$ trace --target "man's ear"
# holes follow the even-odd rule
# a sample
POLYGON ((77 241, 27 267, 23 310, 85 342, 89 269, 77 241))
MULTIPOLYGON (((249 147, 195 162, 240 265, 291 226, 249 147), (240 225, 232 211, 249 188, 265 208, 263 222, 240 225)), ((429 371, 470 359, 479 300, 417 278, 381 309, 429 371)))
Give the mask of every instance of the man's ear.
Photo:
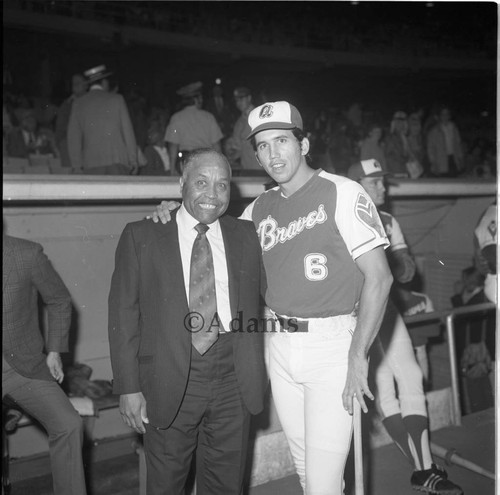
POLYGON ((300 144, 301 150, 301 154, 305 156, 309 151, 310 147, 310 143, 307 137, 304 137, 301 142, 300 144))

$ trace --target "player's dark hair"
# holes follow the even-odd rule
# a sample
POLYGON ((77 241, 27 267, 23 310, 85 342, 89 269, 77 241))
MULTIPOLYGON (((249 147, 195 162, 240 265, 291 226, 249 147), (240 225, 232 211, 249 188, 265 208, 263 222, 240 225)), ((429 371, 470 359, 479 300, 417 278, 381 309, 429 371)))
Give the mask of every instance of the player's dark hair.
MULTIPOLYGON (((291 130, 293 134, 299 142, 300 143, 302 142, 305 137, 307 137, 306 133, 302 130, 298 128, 293 128, 291 130)), ((252 136, 250 140, 252 147, 254 151, 257 151, 255 134, 254 136, 252 136)))

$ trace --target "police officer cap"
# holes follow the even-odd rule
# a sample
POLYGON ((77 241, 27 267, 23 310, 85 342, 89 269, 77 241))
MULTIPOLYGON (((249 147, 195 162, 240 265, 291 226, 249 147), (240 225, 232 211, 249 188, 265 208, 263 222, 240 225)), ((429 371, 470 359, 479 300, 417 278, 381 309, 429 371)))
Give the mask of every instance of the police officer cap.
POLYGON ((199 94, 201 94, 201 90, 203 85, 202 82, 198 81, 198 82, 191 83, 187 85, 182 87, 176 91, 176 94, 182 97, 190 97, 195 96, 199 94))
POLYGON ((113 73, 107 69, 105 65, 100 65, 87 70, 84 73, 84 75, 88 81, 88 82, 92 83, 100 80, 110 76, 113 73))

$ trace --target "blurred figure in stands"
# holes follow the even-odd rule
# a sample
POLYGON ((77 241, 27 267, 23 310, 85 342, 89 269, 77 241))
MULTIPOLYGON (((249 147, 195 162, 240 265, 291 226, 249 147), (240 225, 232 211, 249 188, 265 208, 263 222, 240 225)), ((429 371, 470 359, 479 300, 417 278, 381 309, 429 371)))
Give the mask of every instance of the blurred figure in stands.
POLYGON ((385 150, 387 162, 387 171, 396 177, 408 177, 407 163, 409 162, 410 157, 407 133, 408 135, 408 120, 406 112, 402 111, 396 111, 390 125, 390 131, 385 140, 386 144, 385 150))
POLYGON ((427 154, 430 164, 430 172, 434 175, 440 177, 456 177, 464 170, 464 163, 461 139, 459 131, 452 119, 450 109, 446 106, 442 105, 437 112, 437 121, 434 126, 430 129, 426 138, 427 154))
POLYGON ((74 74, 72 77, 72 95, 66 99, 59 108, 57 115, 55 131, 55 141, 60 151, 61 167, 71 167, 68 148, 67 137, 68 127, 72 108, 74 100, 85 94, 87 92, 88 86, 87 81, 83 75, 84 74, 74 74))
POLYGON ((248 114, 255 108, 253 101, 251 91, 246 87, 237 87, 233 93, 235 104, 237 108, 241 113, 234 126, 230 143, 228 145, 232 155, 239 160, 239 168, 242 169, 242 175, 250 171, 264 171, 258 162, 255 153, 251 144, 247 138, 252 131, 248 123, 248 114))
POLYGON ((195 82, 181 88, 176 92, 182 99, 181 103, 182 109, 172 115, 166 130, 164 140, 168 143, 169 157, 172 175, 179 175, 182 161, 180 158, 184 156, 189 152, 199 148, 212 148, 221 153, 221 141, 223 134, 213 114, 202 109, 203 104, 202 87, 202 82, 195 82))
POLYGON ((88 70, 84 73, 90 86, 89 92, 74 100, 68 128, 68 145, 71 164, 74 169, 85 174, 112 175, 127 175, 136 173, 138 166, 138 149, 132 125, 124 98, 120 95, 110 91, 109 77, 113 74, 102 65, 88 70))
POLYGON ((237 117, 232 105, 225 100, 223 87, 219 84, 215 84, 212 89, 212 93, 206 104, 206 110, 213 114, 225 138, 228 138, 231 134, 233 124, 236 118, 237 117))
POLYGON ((385 152, 385 145, 383 141, 383 129, 380 123, 376 122, 371 122, 366 126, 366 130, 363 138, 360 144, 360 160, 374 159, 379 162, 383 170, 387 170, 387 166, 385 152))
POLYGON ((7 155, 11 157, 22 158, 28 158, 32 155, 48 155, 56 158, 59 154, 55 141, 53 132, 49 129, 39 127, 33 109, 22 108, 15 111, 19 126, 12 128, 6 137, 6 145, 7 155))
POLYGON ((408 120, 408 134, 407 138, 408 142, 409 160, 407 164, 407 167, 410 178, 417 178, 423 175, 426 164, 426 154, 423 140, 421 118, 418 112, 414 112, 409 115, 408 120))
POLYGON ((139 175, 171 175, 170 162, 167 149, 166 144, 163 138, 164 132, 159 122, 153 122, 150 127, 148 133, 148 143, 144 150, 146 165, 139 168, 139 175))
POLYGON ((331 139, 331 123, 327 109, 321 109, 314 119, 312 128, 313 130, 311 138, 311 161, 315 164, 315 168, 320 168, 330 173, 335 173, 335 169, 331 159, 328 147, 331 139))

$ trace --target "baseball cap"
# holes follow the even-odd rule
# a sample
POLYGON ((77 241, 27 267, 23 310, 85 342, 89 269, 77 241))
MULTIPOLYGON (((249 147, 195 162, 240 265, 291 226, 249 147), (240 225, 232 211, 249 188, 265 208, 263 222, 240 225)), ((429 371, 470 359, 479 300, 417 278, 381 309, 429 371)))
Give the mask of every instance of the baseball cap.
POLYGON ((300 114, 296 107, 285 101, 264 103, 251 111, 248 117, 248 123, 251 129, 251 132, 246 139, 249 139, 257 133, 263 130, 274 129, 292 129, 297 128, 303 131, 303 122, 300 114))
POLYGON ((349 167, 347 175, 350 179, 357 181, 363 178, 368 177, 372 178, 381 177, 388 175, 388 173, 383 170, 379 162, 375 159, 368 159, 359 161, 349 167))

